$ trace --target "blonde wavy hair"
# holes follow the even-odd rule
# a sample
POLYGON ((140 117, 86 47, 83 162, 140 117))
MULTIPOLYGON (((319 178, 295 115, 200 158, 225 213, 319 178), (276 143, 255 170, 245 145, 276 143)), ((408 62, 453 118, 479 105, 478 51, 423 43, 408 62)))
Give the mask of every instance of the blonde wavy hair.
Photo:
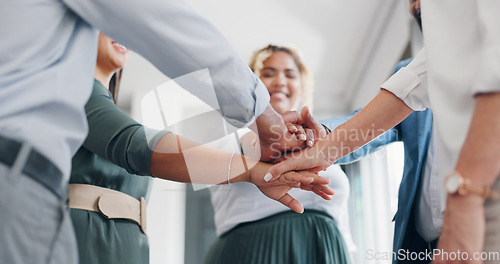
POLYGON ((314 83, 313 77, 310 71, 304 63, 301 55, 299 51, 293 47, 281 46, 271 44, 259 50, 255 51, 250 61, 249 65, 252 71, 258 76, 260 76, 260 72, 264 66, 264 61, 268 58, 275 52, 281 51, 290 54, 294 60, 299 70, 303 88, 303 97, 301 101, 299 106, 301 107, 306 105, 312 110, 314 83))

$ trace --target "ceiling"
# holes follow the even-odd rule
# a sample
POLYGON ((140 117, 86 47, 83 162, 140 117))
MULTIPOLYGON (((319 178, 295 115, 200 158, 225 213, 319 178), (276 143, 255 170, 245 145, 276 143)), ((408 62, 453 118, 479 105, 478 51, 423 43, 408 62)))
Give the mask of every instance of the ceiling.
MULTIPOLYGON (((186 0, 198 12, 204 16, 220 30, 239 53, 244 61, 248 61, 253 51, 271 43, 292 45, 301 50, 306 62, 313 71, 315 79, 314 112, 317 117, 322 118, 345 114, 364 105, 378 92, 380 84, 384 82, 391 73, 394 66, 407 48, 411 33, 411 22, 406 1, 396 0, 310 0, 306 2, 298 0, 265 0, 243 1, 221 0, 206 1, 202 0, 186 0)), ((125 69, 120 94, 119 105, 138 119, 140 111, 138 105, 142 96, 147 92, 169 79, 141 57, 133 53, 125 69)))

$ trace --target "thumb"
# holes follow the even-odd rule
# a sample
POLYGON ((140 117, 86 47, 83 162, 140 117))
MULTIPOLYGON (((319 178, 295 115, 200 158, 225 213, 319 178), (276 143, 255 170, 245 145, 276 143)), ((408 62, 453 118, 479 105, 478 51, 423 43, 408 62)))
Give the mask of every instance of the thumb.
POLYGON ((279 202, 288 207, 292 210, 298 213, 302 213, 304 212, 304 208, 302 204, 297 200, 287 193, 286 193, 279 199, 278 200, 279 202))
POLYGON ((309 108, 306 106, 304 106, 301 112, 301 117, 303 121, 305 126, 315 131, 316 135, 316 137, 320 138, 324 138, 326 136, 326 132, 321 124, 317 121, 315 119, 312 115, 309 108))
POLYGON ((282 115, 283 121, 286 122, 296 124, 301 124, 302 122, 301 115, 299 112, 295 111, 288 111, 283 114, 282 115))
POLYGON ((303 119, 307 118, 308 114, 309 116, 310 111, 308 106, 304 106, 301 111, 301 118, 303 119))

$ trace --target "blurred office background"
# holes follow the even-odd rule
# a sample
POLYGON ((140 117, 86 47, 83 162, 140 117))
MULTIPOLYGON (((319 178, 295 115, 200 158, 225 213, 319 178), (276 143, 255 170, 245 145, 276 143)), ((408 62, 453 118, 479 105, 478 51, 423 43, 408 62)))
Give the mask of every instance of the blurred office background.
MULTIPOLYGON (((245 1, 223 0, 186 0, 194 9, 218 27, 245 61, 249 60, 253 51, 270 43, 292 45, 301 50, 307 63, 315 76, 314 113, 317 118, 326 118, 337 115, 343 115, 363 106, 378 93, 380 85, 392 74, 394 66, 399 60, 410 57, 421 48, 422 38, 418 28, 408 13, 408 0, 263 0, 245 1)), ((209 245, 216 237, 213 222, 213 212, 207 190, 193 191, 190 185, 159 180, 155 180, 148 207, 148 231, 151 242, 151 263, 197 264, 202 263, 203 257, 209 245)), ((366 250, 370 249, 376 252, 390 252, 392 248, 393 216, 396 210, 398 185, 401 178, 403 157, 402 144, 395 143, 356 163, 343 167, 351 181, 350 211, 352 232, 357 248, 353 263, 384 263, 366 261, 366 250)), ((139 55, 132 53, 123 77, 119 100, 119 106, 141 122, 143 114, 140 102, 146 93, 169 80, 139 55)), ((197 107, 194 100, 181 92, 171 95, 179 102, 172 106, 172 111, 181 115, 187 109, 197 107)))

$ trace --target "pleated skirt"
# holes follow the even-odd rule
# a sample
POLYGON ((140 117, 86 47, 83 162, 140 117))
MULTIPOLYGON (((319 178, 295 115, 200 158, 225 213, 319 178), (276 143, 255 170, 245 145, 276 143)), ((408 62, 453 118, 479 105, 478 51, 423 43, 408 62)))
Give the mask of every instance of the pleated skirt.
POLYGON ((205 264, 286 264, 338 264, 351 263, 347 247, 334 219, 322 212, 313 210, 306 210, 302 215, 289 211, 277 214, 257 221, 241 224, 217 239, 209 250, 205 259, 205 264))

